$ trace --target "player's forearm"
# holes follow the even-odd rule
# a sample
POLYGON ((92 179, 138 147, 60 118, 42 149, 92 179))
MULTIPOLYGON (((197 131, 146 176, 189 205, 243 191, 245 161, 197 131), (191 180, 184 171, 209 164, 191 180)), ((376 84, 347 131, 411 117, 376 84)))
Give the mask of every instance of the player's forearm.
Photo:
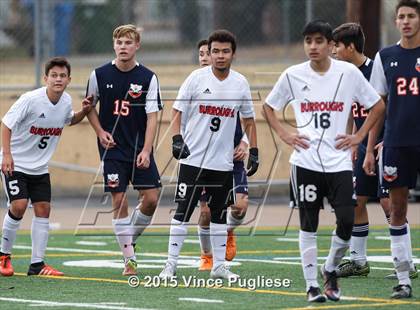
POLYGON ((289 134, 288 133, 281 125, 276 116, 274 111, 271 107, 266 104, 263 105, 263 109, 265 116, 265 118, 271 127, 275 131, 279 138, 283 140, 284 142, 284 137, 289 134))
POLYGON ((180 133, 181 122, 182 112, 178 110, 174 109, 172 109, 172 132, 173 136, 175 135, 179 135, 180 133))
POLYGON ((87 117, 89 121, 97 136, 101 135, 100 134, 103 130, 102 126, 100 124, 99 117, 97 112, 95 108, 92 108, 90 112, 87 115, 87 117))
POLYGON ((376 122, 371 130, 370 130, 368 135, 367 152, 374 152, 374 149, 379 135, 383 128, 385 118, 385 114, 383 114, 376 122))
POLYGON ((256 126, 254 118, 244 118, 243 120, 245 128, 246 135, 249 137, 249 144, 250 148, 256 148, 257 146, 257 139, 256 126))
MULTIPOLYGON (((355 134, 359 136, 360 140, 363 140, 378 120, 384 118, 385 111, 385 107, 384 103, 382 99, 380 99, 370 110, 368 115, 365 121, 362 126, 355 134)), ((375 139, 376 140, 377 136, 375 139)))
POLYGON ((148 152, 151 153, 153 146, 153 142, 156 134, 157 124, 157 112, 147 113, 147 125, 146 129, 144 147, 143 145, 143 150, 148 152))
POLYGON ((76 112, 73 117, 71 121, 70 126, 74 125, 82 121, 87 114, 82 110, 79 110, 81 111, 76 112))
POLYGON ((2 145, 2 153, 5 154, 11 154, 10 146, 11 136, 11 131, 7 126, 2 123, 1 127, 2 145))

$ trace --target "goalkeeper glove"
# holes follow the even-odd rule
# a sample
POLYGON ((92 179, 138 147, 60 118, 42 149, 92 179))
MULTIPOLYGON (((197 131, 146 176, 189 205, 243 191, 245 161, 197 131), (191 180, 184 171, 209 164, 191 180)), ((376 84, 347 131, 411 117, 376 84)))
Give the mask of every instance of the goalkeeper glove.
POLYGON ((187 158, 190 154, 190 152, 181 135, 180 134, 172 137, 173 142, 172 143, 172 153, 174 158, 179 159, 183 159, 187 158))
POLYGON ((250 148, 249 150, 249 154, 247 166, 248 172, 247 171, 247 176, 251 176, 257 172, 259 164, 258 153, 258 148, 250 148))

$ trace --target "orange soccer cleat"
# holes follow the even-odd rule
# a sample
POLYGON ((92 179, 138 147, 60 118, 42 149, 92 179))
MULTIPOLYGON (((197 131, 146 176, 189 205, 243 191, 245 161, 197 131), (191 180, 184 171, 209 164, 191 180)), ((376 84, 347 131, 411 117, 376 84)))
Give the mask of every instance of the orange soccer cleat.
POLYGON ((64 273, 59 271, 48 265, 44 264, 43 265, 35 267, 31 265, 30 266, 27 275, 29 276, 33 275, 46 276, 62 276, 65 274, 64 273))
POLYGON ((233 230, 229 231, 228 232, 226 249, 226 253, 225 258, 227 261, 232 261, 236 255, 236 238, 234 234, 233 230))
POLYGON ((12 265, 11 262, 11 258, 9 254, 5 254, 0 256, 0 274, 3 276, 11 276, 14 274, 14 270, 12 265))
POLYGON ((213 260, 212 255, 206 255, 202 254, 200 258, 200 262, 199 269, 197 270, 202 271, 208 271, 212 270, 213 264, 213 260))

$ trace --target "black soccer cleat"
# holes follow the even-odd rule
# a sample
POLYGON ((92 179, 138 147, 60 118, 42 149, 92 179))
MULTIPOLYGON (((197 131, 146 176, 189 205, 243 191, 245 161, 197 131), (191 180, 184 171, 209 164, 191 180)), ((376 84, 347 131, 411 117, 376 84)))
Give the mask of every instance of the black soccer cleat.
POLYGON ((324 264, 321 268, 321 274, 324 280, 324 293, 329 300, 334 301, 340 301, 341 291, 339 287, 338 288, 337 275, 335 271, 331 272, 326 271, 325 269, 325 265, 324 264))
POLYGON ((412 296, 412 289, 410 285, 398 285, 394 287, 393 286, 393 291, 391 295, 391 298, 394 299, 398 299, 411 298, 412 296))
POLYGON ((307 292, 307 301, 310 302, 326 302, 327 298, 322 293, 319 287, 313 287, 311 286, 307 292))

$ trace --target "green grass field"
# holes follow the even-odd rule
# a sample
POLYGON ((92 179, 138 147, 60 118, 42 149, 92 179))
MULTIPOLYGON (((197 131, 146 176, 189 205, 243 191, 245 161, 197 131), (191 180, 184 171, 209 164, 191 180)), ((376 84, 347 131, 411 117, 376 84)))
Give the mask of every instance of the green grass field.
MULTIPOLYGON (((384 229, 372 229, 369 239, 369 251, 371 270, 369 277, 341 279, 340 283, 344 297, 339 303, 307 304, 300 264, 296 230, 291 231, 284 237, 277 232, 266 230, 260 230, 258 236, 238 236, 238 253, 232 270, 248 281, 249 288, 229 285, 226 281, 222 287, 185 287, 185 279, 191 276, 197 279, 208 279, 209 273, 197 271, 199 248, 194 228, 184 245, 178 271, 178 287, 152 287, 159 284, 152 281, 161 271, 166 255, 168 237, 163 233, 141 237, 138 258, 141 282, 139 287, 133 288, 128 285, 127 278, 121 275, 122 265, 118 247, 113 236, 75 236, 70 233, 54 233, 50 235, 46 262, 67 274, 62 278, 42 277, 27 277, 26 273, 30 259, 30 236, 26 234, 19 234, 12 260, 16 274, 11 278, 0 277, 0 309, 27 309, 31 306, 52 309, 188 309, 204 308, 209 309, 346 309, 354 308, 367 309, 385 308, 390 309, 411 309, 418 308, 420 304, 420 279, 413 280, 414 297, 409 300, 398 301, 389 299, 392 286, 397 283, 383 278, 393 270, 389 255, 389 241, 386 237, 389 233, 384 229), (252 290, 252 282, 258 277, 266 279, 290 279, 291 283, 289 288, 262 286, 252 290)), ((328 252, 330 238, 327 234, 329 230, 324 230, 324 235, 318 238, 320 265, 328 252)), ((418 256, 420 252, 419 244, 420 228, 412 228, 412 235, 414 256, 418 256)))

